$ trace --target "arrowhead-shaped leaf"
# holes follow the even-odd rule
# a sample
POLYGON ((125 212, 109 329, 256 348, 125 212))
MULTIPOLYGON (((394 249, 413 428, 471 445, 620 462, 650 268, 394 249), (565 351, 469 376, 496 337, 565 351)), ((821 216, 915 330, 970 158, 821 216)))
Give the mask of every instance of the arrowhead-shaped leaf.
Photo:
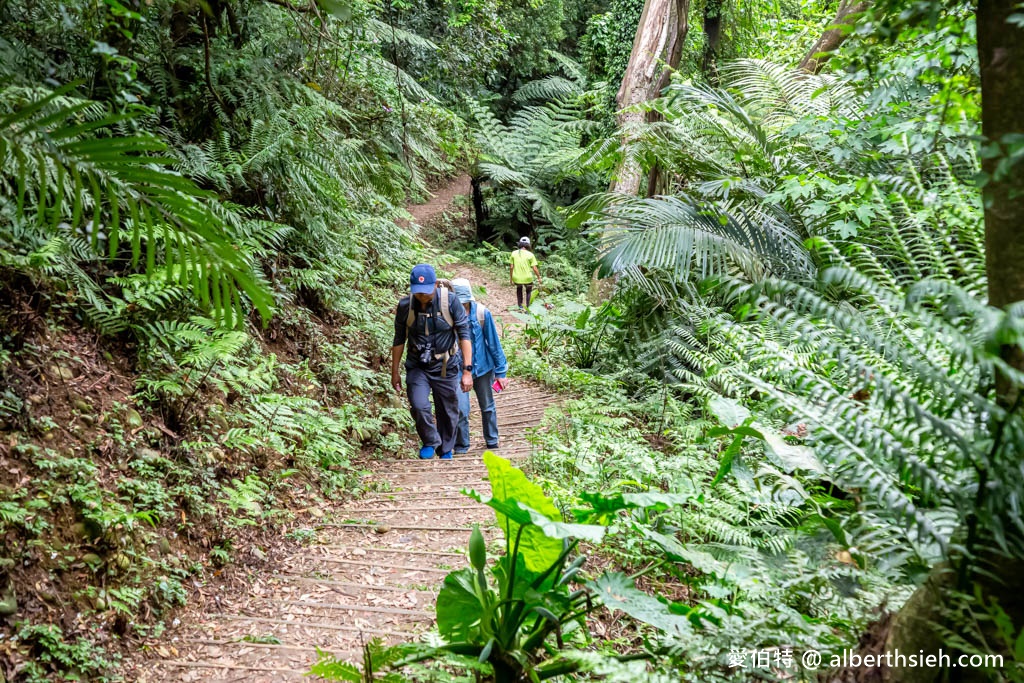
POLYGON ((483 457, 489 476, 493 498, 501 502, 502 512, 495 508, 498 524, 505 530, 507 543, 510 550, 519 529, 523 527, 519 548, 527 568, 534 572, 543 572, 558 560, 563 548, 562 540, 546 536, 541 528, 533 524, 526 510, 515 511, 506 506, 513 501, 529 507, 551 520, 561 519, 561 513, 539 486, 528 480, 524 473, 511 465, 509 461, 491 452, 486 452, 483 457), (525 521, 516 521, 525 519, 519 513, 527 514, 525 521))

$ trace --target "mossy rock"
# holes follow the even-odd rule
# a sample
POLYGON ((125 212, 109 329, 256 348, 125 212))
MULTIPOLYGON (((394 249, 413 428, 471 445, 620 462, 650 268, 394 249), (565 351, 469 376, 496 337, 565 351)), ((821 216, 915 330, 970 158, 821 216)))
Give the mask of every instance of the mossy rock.
POLYGON ((0 616, 11 616, 17 613, 18 609, 18 602, 12 588, 11 592, 0 595, 0 616))
POLYGON ((145 447, 137 449, 136 454, 140 459, 149 464, 155 463, 163 457, 160 451, 148 447, 145 447))
POLYGON ((0 616, 10 616, 16 614, 18 610, 18 603, 17 598, 13 584, 8 583, 0 593, 0 616))
POLYGON ((75 378, 75 371, 68 367, 57 364, 51 364, 48 368, 48 373, 53 377, 64 380, 69 380, 75 378))
POLYGON ((140 429, 144 424, 141 415, 133 408, 128 408, 125 414, 125 423, 128 428, 133 430, 136 429, 140 429))

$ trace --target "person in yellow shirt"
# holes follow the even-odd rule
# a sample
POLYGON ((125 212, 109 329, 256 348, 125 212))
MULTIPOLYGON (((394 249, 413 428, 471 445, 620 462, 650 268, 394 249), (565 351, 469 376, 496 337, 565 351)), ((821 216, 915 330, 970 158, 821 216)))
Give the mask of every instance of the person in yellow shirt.
POLYGON ((527 308, 531 303, 534 275, 536 275, 537 285, 542 284, 537 259, 530 249, 530 239, 524 236, 520 238, 517 249, 512 252, 510 263, 510 280, 512 285, 516 287, 517 293, 517 302, 520 311, 524 310, 524 289, 525 291, 525 304, 527 308))

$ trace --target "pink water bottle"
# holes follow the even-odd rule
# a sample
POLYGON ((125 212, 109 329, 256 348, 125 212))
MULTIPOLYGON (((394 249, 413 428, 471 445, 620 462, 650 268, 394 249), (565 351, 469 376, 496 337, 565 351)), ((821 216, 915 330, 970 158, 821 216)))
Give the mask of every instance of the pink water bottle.
POLYGON ((500 393, 503 389, 500 379, 495 379, 492 385, 492 388, 495 393, 500 393))

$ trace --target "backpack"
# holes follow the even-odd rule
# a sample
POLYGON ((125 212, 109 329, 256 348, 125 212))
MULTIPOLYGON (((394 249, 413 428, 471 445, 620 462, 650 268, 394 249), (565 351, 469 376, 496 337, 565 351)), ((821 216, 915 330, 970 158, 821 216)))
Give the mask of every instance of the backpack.
MULTIPOLYGON (((440 305, 442 317, 449 326, 454 329, 454 321, 451 314, 449 302, 449 294, 452 291, 450 281, 445 279, 438 279, 437 284, 439 291, 440 305)), ((458 351, 458 336, 456 335, 451 348, 441 353, 434 353, 435 359, 442 360, 442 377, 446 377, 447 367, 448 362, 458 351)), ((414 310, 412 297, 410 297, 410 303, 406 320, 406 327, 407 331, 412 328, 415 323, 416 315, 414 310)))

